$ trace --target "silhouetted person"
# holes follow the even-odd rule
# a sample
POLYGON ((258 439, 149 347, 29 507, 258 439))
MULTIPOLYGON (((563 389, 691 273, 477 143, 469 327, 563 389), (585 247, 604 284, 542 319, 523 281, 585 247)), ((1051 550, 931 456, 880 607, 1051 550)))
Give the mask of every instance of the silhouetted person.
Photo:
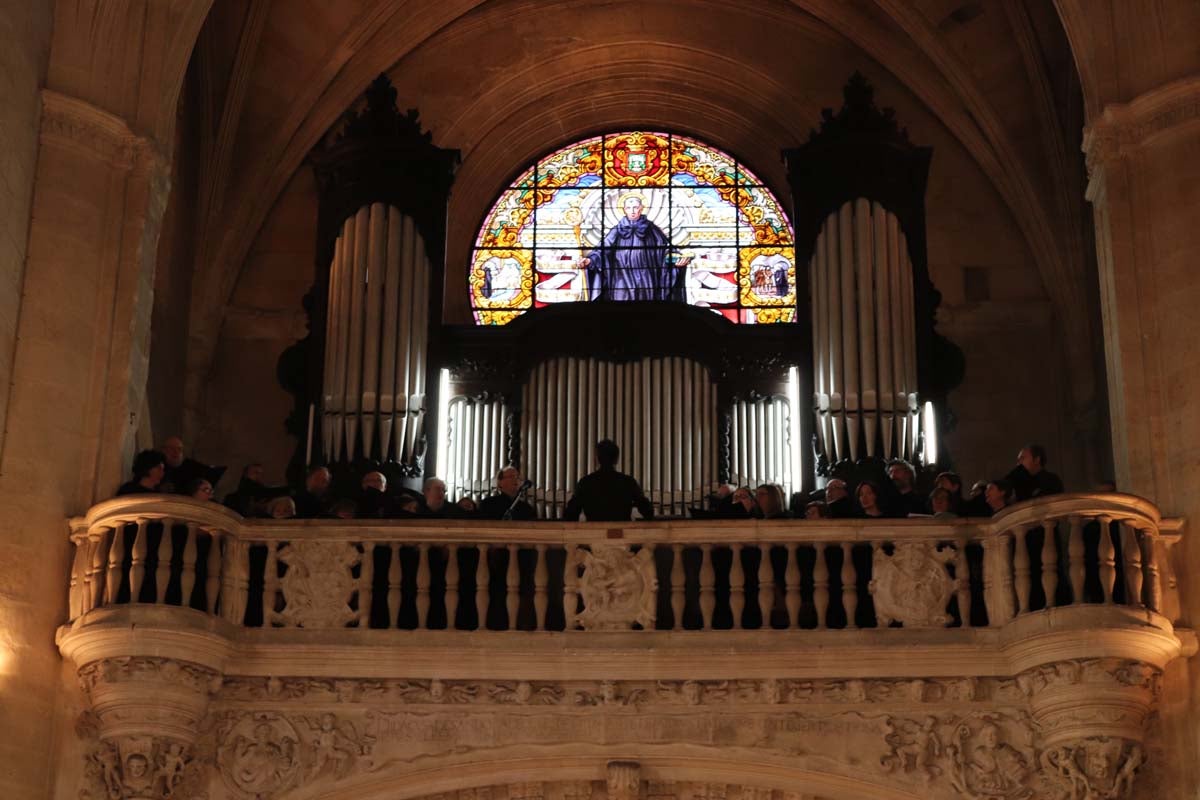
POLYGON ((722 506, 717 516, 722 519, 738 519, 761 518, 762 514, 755 498, 755 494, 746 485, 735 489, 730 497, 730 502, 722 506))
POLYGON ((1005 479, 998 479, 988 483, 984 493, 984 499, 993 516, 1014 502, 1014 494, 1011 484, 1005 479))
POLYGON ((1037 444, 1028 444, 1019 451, 1017 465, 1004 479, 1011 484, 1016 501, 1062 493, 1065 489, 1059 476, 1045 469, 1047 459, 1045 448, 1037 444))
POLYGON ((783 490, 777 484, 761 484, 755 491, 755 499, 764 519, 782 519, 791 517, 788 511, 784 506, 783 490))
POLYGON ((215 487, 225 471, 225 467, 213 467, 202 463, 185 455, 184 441, 179 436, 171 436, 164 441, 161 450, 165 460, 165 472, 160 490, 169 493, 186 494, 188 486, 196 479, 203 478, 207 480, 215 487))
MULTIPOLYGON (((962 513, 964 502, 962 491, 963 485, 961 476, 953 472, 945 471, 938 474, 935 480, 935 489, 939 488, 947 490, 950 495, 951 509, 956 515, 962 513)), ((933 513, 938 513, 935 509, 933 513)))
POLYGON ((269 501, 285 493, 283 490, 266 486, 262 481, 265 469, 261 463, 250 463, 244 469, 237 490, 227 495, 224 504, 244 517, 261 517, 266 515, 269 501))
POLYGON ((579 480, 564 512, 564 520, 578 520, 582 512, 588 521, 628 521, 632 519, 632 512, 635 506, 644 519, 653 518, 653 508, 636 480, 616 469, 619 458, 619 447, 615 442, 606 439, 597 443, 596 452, 599 469, 579 480))
POLYGON ((825 501, 831 518, 852 518, 857 516, 857 510, 849 494, 845 481, 839 478, 835 478, 828 481, 825 488, 825 501))
POLYGON ((923 515, 928 513, 925 500, 914 490, 915 484, 915 472, 911 464, 901 459, 891 461, 888 467, 888 475, 895 489, 896 495, 893 501, 896 507, 895 511, 897 515, 903 517, 912 514, 923 515))
POLYGON ((882 518, 888 516, 879 504, 879 497, 880 493, 877 484, 871 481, 862 481, 856 489, 856 496, 860 509, 859 516, 867 518, 882 518))
POLYGON ((361 480, 359 497, 356 503, 356 517, 361 518, 385 518, 390 516, 390 503, 386 494, 387 488, 387 478, 382 472, 372 471, 365 474, 361 480))
POLYGON ((158 493, 165 470, 165 457, 162 452, 154 450, 145 450, 138 453, 134 460, 132 468, 133 479, 120 486, 116 493, 117 496, 146 493, 158 493))
POLYGON ((484 499, 478 504, 477 517, 490 520, 502 520, 507 519, 523 521, 531 521, 536 519, 536 512, 530 504, 519 497, 523 489, 528 487, 524 485, 520 471, 515 467, 510 465, 501 469, 497 476, 497 488, 499 492, 484 499))
POLYGON ((295 496, 296 516, 300 518, 318 518, 325 514, 330 500, 329 493, 332 477, 330 470, 322 465, 309 470, 305 482, 305 489, 295 496))

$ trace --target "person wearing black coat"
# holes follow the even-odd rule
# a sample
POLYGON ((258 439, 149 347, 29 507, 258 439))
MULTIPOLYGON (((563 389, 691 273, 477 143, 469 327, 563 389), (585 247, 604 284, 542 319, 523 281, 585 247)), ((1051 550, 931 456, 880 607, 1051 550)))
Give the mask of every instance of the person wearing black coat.
POLYGON ((616 443, 608 439, 597 442, 596 451, 599 468, 579 480, 564 512, 564 520, 578 520, 582 513, 588 521, 628 521, 632 519, 632 512, 635 507, 644 519, 653 518, 653 507, 635 478, 616 470, 620 451, 616 443))

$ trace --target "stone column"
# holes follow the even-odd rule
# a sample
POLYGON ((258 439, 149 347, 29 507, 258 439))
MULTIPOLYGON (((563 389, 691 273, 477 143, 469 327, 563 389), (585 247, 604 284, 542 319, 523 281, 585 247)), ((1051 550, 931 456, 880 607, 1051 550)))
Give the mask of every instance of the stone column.
POLYGON ((0 796, 39 798, 54 781, 54 721, 61 663, 53 644, 53 630, 66 616, 67 599, 63 582, 70 554, 65 519, 112 493, 125 475, 139 421, 146 376, 153 275, 160 222, 167 197, 170 151, 179 90, 192 46, 212 0, 56 0, 48 70, 37 88, 42 110, 20 301, 0 327, 15 334, 11 373, 3 377, 8 406, 0 465, 0 692, 0 730, 21 732, 0 741, 0 796))
MULTIPOLYGON (((1120 490, 1153 498, 1165 514, 1200 519, 1200 376, 1200 315, 1200 272, 1195 265, 1200 248, 1200 189, 1196 165, 1200 163, 1200 50, 1194 44, 1200 32, 1200 4, 1181 0, 1136 5, 1115 0, 1056 0, 1080 76, 1088 118, 1083 138, 1089 177, 1087 195, 1094 213, 1116 482, 1120 490)), ((1159 766, 1175 772, 1190 794, 1200 785, 1200 746, 1192 719, 1200 705, 1200 667, 1193 661, 1168 668, 1160 727, 1171 762, 1159 766)), ((1196 574, 1200 566, 1200 547, 1187 536, 1175 550, 1180 574, 1196 574)), ((1184 588, 1182 621, 1194 625, 1200 610, 1200 594, 1184 588)))

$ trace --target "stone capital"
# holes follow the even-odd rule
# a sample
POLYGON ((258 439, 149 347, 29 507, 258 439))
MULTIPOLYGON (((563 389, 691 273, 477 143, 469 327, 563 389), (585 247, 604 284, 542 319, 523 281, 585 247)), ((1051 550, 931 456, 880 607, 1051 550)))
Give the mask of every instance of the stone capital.
POLYGON ((42 104, 41 139, 44 144, 52 144, 102 161, 119 170, 148 174, 165 173, 170 160, 156 142, 131 130, 125 120, 85 101, 47 89, 42 89, 42 104))
POLYGON ((1104 167, 1126 157, 1155 138, 1200 120, 1200 76, 1191 76, 1165 85, 1144 94, 1127 103, 1110 105, 1084 129, 1082 149, 1085 154, 1088 174, 1091 179, 1088 191, 1089 199, 1094 193, 1104 167))

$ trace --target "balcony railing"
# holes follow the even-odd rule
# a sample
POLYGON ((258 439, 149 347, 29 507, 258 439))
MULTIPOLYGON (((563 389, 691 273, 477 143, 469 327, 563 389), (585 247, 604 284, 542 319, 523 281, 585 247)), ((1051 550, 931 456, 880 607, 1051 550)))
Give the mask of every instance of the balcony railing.
POLYGON ((70 523, 75 552, 70 582, 70 612, 73 620, 98 608, 133 603, 188 607, 241 627, 534 631, 926 628, 1003 626, 1018 616, 1060 606, 1107 603, 1150 610, 1174 622, 1180 605, 1169 551, 1180 538, 1181 521, 1162 518, 1150 502, 1128 495, 1062 495, 1019 504, 990 519, 926 520, 669 521, 642 523, 479 523, 431 521, 246 520, 215 504, 165 496, 135 496, 106 501, 70 523))

